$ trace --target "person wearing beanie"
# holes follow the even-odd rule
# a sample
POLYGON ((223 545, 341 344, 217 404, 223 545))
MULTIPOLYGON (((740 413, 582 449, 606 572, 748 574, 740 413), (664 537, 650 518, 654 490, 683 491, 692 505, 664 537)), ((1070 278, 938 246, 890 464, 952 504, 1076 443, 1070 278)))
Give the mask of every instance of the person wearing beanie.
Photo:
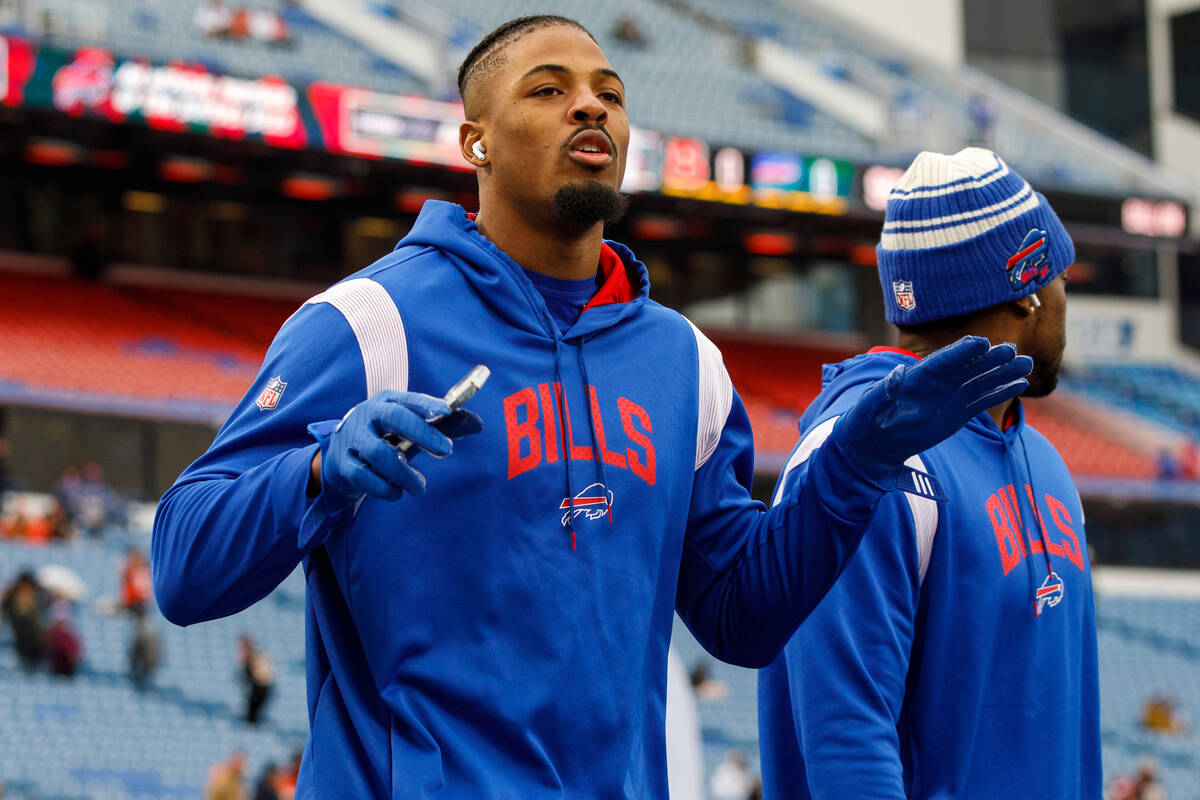
MULTIPOLYGON (((825 800, 829 798, 1091 800, 1100 796, 1102 784, 1096 638, 1091 573, 1080 498, 1062 459, 1047 439, 1026 423, 1020 400, 1004 401, 980 413, 957 433, 906 462, 919 473, 916 491, 889 494, 881 503, 861 546, 831 591, 759 678, 760 749, 765 800, 825 800)), ((838 418, 878 379, 967 334, 1013 344, 1034 362, 1025 396, 1044 396, 1054 389, 1065 343, 1066 270, 1075 256, 1072 241, 1046 200, 993 152, 972 147, 953 155, 920 153, 890 195, 877 255, 888 320, 899 328, 899 347, 881 347, 824 369, 823 391, 800 420, 801 437, 776 486, 776 503, 804 475, 810 454, 819 448, 838 418)))

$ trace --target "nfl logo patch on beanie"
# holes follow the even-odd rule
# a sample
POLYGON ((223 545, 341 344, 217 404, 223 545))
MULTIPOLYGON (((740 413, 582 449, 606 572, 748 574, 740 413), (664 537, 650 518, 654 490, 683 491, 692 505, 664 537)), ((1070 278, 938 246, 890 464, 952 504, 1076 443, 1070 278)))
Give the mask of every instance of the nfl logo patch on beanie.
POLYGON ((992 151, 980 148, 967 148, 953 155, 921 152, 891 191, 877 254, 879 273, 889 322, 900 325, 914 325, 957 316, 1026 296, 1045 286, 1074 261, 1074 244, 1046 200, 992 151))

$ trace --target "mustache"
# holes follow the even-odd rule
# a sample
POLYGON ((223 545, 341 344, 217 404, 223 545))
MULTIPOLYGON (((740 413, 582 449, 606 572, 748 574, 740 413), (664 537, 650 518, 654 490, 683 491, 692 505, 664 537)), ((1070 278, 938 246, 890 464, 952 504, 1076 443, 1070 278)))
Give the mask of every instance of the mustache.
POLYGON ((610 150, 610 154, 615 158, 618 154, 617 148, 614 140, 612 136, 603 125, 587 125, 581 127, 572 133, 564 142, 561 149, 569 149, 572 141, 584 131, 597 131, 604 135, 609 142, 610 150))

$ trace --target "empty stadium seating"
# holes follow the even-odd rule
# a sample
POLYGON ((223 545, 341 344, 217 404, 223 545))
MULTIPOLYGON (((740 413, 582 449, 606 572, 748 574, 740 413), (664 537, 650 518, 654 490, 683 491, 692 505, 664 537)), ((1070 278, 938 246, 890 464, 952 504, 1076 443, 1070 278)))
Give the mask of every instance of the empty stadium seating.
MULTIPOLYGON (((1200 798, 1200 735, 1194 727, 1180 736, 1167 736, 1146 730, 1139 723, 1142 706, 1150 696, 1159 692, 1173 698, 1195 726, 1200 709, 1200 600, 1102 595, 1097 598, 1097 608, 1101 689, 1101 725, 1105 776, 1135 772, 1138 759, 1148 755, 1155 759, 1169 798, 1200 798)), ((699 703, 707 773, 711 772, 725 751, 733 747, 757 756, 757 717, 756 672, 716 662, 702 650, 678 619, 672 643, 689 670, 699 663, 708 664, 712 678, 727 683, 731 691, 727 699, 699 703)))
POLYGON ((441 87, 430 87, 417 78, 372 55, 355 42, 314 21, 300 10, 281 3, 227 3, 231 7, 275 7, 283 11, 290 27, 291 42, 284 46, 244 39, 234 40, 205 37, 193 21, 199 3, 191 0, 136 0, 98 3, 87 0, 38 0, 29 4, 40 15, 49 14, 53 28, 52 42, 74 46, 103 44, 126 56, 140 55, 164 63, 183 61, 203 64, 214 70, 243 76, 280 75, 299 84, 318 79, 397 93, 435 94, 441 87))
POLYGON ((93 284, 61 276, 0 273, 0 337, 6 342, 7 356, 0 365, 0 387, 13 402, 23 397, 71 396, 94 401, 91 406, 116 411, 133 404, 155 414, 209 421, 222 419, 251 382, 272 335, 296 306, 295 302, 219 294, 93 284))
POLYGON ((1065 377, 1064 386, 1100 402, 1125 408, 1141 415, 1163 426, 1187 435, 1194 439, 1200 439, 1200 377, 1168 364, 1138 363, 1095 363, 1069 371, 1065 377))
MULTIPOLYGON (((752 423, 760 466, 778 467, 778 455, 788 453, 795 443, 798 433, 796 425, 800 415, 821 390, 821 364, 838 362, 854 354, 846 350, 806 346, 714 333, 712 337, 721 349, 732 380, 743 399, 752 423)), ((1037 400, 1026 400, 1027 421, 1053 442, 1074 475, 1131 479, 1154 479, 1157 473, 1155 462, 1151 455, 1122 444, 1106 434, 1071 419, 1069 405, 1065 411, 1059 403, 1052 407, 1037 400)))
MULTIPOLYGON (((0 338, 10 343, 9 357, 0 363, 0 393, 14 399, 25 396, 68 396, 96 401, 89 407, 132 408, 149 414, 209 422, 222 420, 250 384, 273 334, 297 305, 296 301, 205 291, 90 283, 67 277, 0 272, 0 338)), ((800 413, 821 390, 821 364, 838 362, 854 354, 844 348, 813 346, 715 332, 712 337, 721 348, 732 379, 744 399, 755 433, 761 468, 771 471, 794 445, 800 413)), ((1144 479, 1156 476, 1152 458, 1033 400, 1027 406, 1030 421, 1056 444, 1075 475, 1144 479)), ((1110 387, 1132 385, 1161 402, 1151 410, 1193 402, 1200 420, 1200 383, 1170 368, 1113 367, 1102 373, 1126 377, 1104 383, 1076 381, 1101 400, 1125 405, 1129 398, 1110 387)))

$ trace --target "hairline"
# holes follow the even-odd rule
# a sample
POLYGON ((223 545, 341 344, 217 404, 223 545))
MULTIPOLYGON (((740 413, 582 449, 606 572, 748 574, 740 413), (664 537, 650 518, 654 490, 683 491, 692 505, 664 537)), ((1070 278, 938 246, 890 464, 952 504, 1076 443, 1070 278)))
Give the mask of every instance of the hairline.
POLYGON ((459 88, 460 97, 469 118, 474 115, 469 113, 469 106, 474 105, 467 100, 482 79, 493 75, 500 70, 506 50, 529 34, 548 28, 559 26, 573 28, 583 33, 598 45, 596 39, 588 29, 576 20, 558 15, 532 15, 515 19, 503 24, 483 38, 468 55, 460 67, 459 88), (512 24, 511 30, 503 30, 512 24), (504 32, 497 36, 498 30, 504 32))

